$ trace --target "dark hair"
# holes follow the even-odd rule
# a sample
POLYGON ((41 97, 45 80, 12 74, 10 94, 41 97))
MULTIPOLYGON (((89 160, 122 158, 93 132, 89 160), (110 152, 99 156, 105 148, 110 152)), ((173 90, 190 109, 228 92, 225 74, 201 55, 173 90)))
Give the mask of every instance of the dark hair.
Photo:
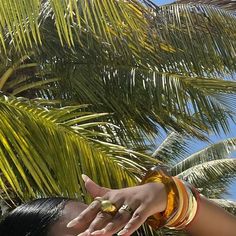
POLYGON ((0 235, 3 236, 43 236, 47 235, 50 226, 57 221, 61 214, 65 206, 69 199, 65 198, 40 198, 42 199, 37 199, 27 203, 21 205, 8 214, 0 223, 0 235))

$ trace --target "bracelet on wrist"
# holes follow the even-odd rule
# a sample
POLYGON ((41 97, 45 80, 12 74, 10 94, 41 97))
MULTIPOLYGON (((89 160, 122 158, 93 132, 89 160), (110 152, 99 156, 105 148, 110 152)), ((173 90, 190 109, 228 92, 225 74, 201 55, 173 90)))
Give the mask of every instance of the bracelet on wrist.
POLYGON ((165 211, 155 214, 147 219, 147 222, 154 230, 164 227, 177 230, 181 230, 187 227, 194 219, 198 211, 199 205, 200 196, 196 189, 187 183, 181 180, 176 177, 172 177, 165 171, 160 168, 156 168, 158 169, 153 169, 149 171, 143 179, 141 183, 142 184, 153 182, 164 183, 167 195, 167 205, 165 211))
POLYGON ((179 194, 175 183, 171 176, 169 176, 167 172, 166 173, 163 169, 157 168, 149 171, 143 179, 141 183, 142 184, 153 182, 159 183, 163 183, 164 184, 167 196, 167 205, 165 211, 158 213, 157 213, 152 216, 148 218, 147 223, 155 230, 164 226, 174 217, 178 209, 179 203, 179 198, 178 194, 179 194))

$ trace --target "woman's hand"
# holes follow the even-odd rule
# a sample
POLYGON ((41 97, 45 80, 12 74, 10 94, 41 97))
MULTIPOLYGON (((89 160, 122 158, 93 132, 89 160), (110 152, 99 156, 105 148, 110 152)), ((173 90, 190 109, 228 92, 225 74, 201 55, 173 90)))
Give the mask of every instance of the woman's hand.
POLYGON ((93 201, 86 210, 85 210, 76 218, 68 224, 68 227, 75 227, 79 229, 81 222, 88 225, 87 230, 79 235, 80 236, 97 235, 110 236, 120 231, 118 235, 122 235, 126 236, 130 235, 140 227, 146 220, 150 216, 158 212, 161 212, 165 210, 166 206, 167 197, 164 185, 161 183, 149 183, 139 186, 113 190, 111 189, 104 188, 96 184, 86 176, 82 176, 85 182, 85 186, 88 192, 94 197, 102 197, 102 200, 108 200, 114 204, 118 210, 116 214, 112 215, 101 211, 101 202, 97 200, 93 201))

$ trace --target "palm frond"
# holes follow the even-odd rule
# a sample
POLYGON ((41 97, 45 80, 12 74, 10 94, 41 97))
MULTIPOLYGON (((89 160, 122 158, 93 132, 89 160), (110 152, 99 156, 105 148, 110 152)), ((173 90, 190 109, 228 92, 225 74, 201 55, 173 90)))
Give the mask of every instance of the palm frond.
POLYGON ((77 63, 91 63, 105 61, 109 64, 129 64, 133 66, 156 67, 159 72, 175 72, 199 75, 226 73, 235 73, 235 16, 229 13, 216 8, 204 5, 197 7, 184 4, 180 5, 176 4, 161 7, 157 12, 135 0, 123 1, 107 0, 102 2, 98 0, 89 2, 85 1, 68 0, 62 2, 58 0, 41 2, 37 0, 32 4, 27 4, 26 0, 20 3, 15 0, 3 0, 0 6, 2 14, 0 34, 6 52, 12 54, 13 48, 22 53, 33 51, 42 58, 43 54, 49 60, 58 56, 72 60, 77 63), (17 12, 17 17, 13 17, 12 11, 17 12))
POLYGON ((14 59, 13 57, 10 64, 7 59, 0 62, 1 66, 0 73, 0 90, 7 94, 10 94, 16 96, 21 96, 31 98, 40 97, 44 96, 41 93, 45 91, 49 88, 56 87, 60 78, 58 77, 56 78, 51 76, 49 72, 46 68, 42 68, 41 64, 36 62, 31 55, 26 55, 19 57, 16 54, 14 59))
POLYGON ((236 4, 234 0, 176 0, 176 3, 181 3, 188 4, 186 3, 197 4, 204 4, 216 6, 222 9, 225 9, 231 11, 235 11, 236 9, 236 4))
POLYGON ((211 181, 215 181, 214 180, 218 181, 224 179, 224 180, 229 179, 229 180, 235 177, 236 161, 236 159, 223 159, 219 160, 214 160, 203 163, 190 168, 184 171, 177 175, 179 178, 183 179, 192 184, 196 187, 201 187, 208 184, 209 185, 211 181))
MULTIPOLYGON (((55 118, 55 112, 52 113, 43 107, 39 108, 36 107, 28 101, 22 101, 18 99, 2 96, 0 100, 0 111, 1 115, 0 128, 0 153, 1 157, 0 162, 0 168, 1 176, 0 181, 1 187, 8 198, 10 197, 10 193, 14 192, 17 196, 26 200, 33 197, 39 197, 45 195, 61 195, 75 197, 82 197, 85 192, 80 175, 85 172, 99 183, 106 186, 119 187, 126 185, 131 185, 135 183, 138 176, 143 168, 142 165, 136 164, 136 155, 122 147, 110 144, 111 148, 109 148, 109 144, 96 142, 85 136, 86 132, 82 133, 73 130, 70 126, 57 121, 55 118), (102 180, 97 177, 103 176, 102 180)), ((59 115, 58 119, 61 121, 61 115, 66 109, 62 111, 58 109, 59 115)), ((143 154, 142 158, 144 161, 145 157, 143 154)))
POLYGON ((191 152, 190 151, 187 144, 187 137, 185 137, 185 136, 175 132, 171 132, 158 147, 153 153, 152 156, 153 157, 157 159, 170 166, 174 163, 179 159, 183 159, 187 155, 191 152))
POLYGON ((235 175, 233 175, 230 177, 229 177, 226 172, 226 177, 218 178, 219 179, 213 178, 207 182, 203 183, 202 183, 200 187, 198 187, 198 191, 203 195, 208 198, 227 198, 231 196, 230 191, 231 193, 231 188, 230 188, 232 184, 235 179, 235 175))
MULTIPOLYGON (((103 44, 95 38, 89 36, 89 32, 87 32, 82 40, 84 46, 76 42, 73 51, 61 46, 53 24, 52 20, 45 20, 42 34, 45 40, 42 47, 44 54, 51 57, 55 56, 67 58, 83 64, 86 62, 99 64, 101 61, 105 62, 109 65, 124 65, 141 66, 145 68, 156 68, 160 72, 169 72, 182 74, 203 76, 207 75, 232 74, 235 70, 235 43, 234 36, 236 20, 235 16, 222 10, 209 6, 201 6, 197 7, 184 4, 178 5, 175 4, 161 7, 160 10, 145 8, 146 12, 143 16, 146 21, 146 25, 140 28, 139 32, 143 38, 141 42, 137 42, 137 40, 124 39, 125 45, 120 43, 117 47, 119 48, 118 52, 112 48, 111 44, 103 44), (87 41, 88 37, 90 41, 87 41)), ((132 1, 128 1, 132 5, 132 1)))
POLYGON ((170 4, 161 7, 156 13, 157 17, 153 19, 153 24, 158 35, 176 51, 171 54, 165 54, 161 51, 159 55, 161 58, 165 58, 165 66, 162 66, 168 71, 174 70, 177 71, 181 71, 181 65, 183 71, 200 75, 225 73, 229 73, 233 74, 235 71, 235 65, 233 61, 235 60, 235 47, 236 49, 234 33, 235 31, 236 17, 232 13, 212 6, 204 5, 174 4, 170 4))
POLYGON ((129 43, 134 46, 133 50, 134 52, 140 49, 134 45, 140 45, 145 44, 143 32, 147 31, 148 25, 144 15, 147 11, 144 6, 135 0, 127 1, 113 1, 107 0, 101 1, 97 0, 89 2, 85 1, 70 0, 62 1, 57 0, 49 1, 42 1, 36 0, 29 2, 25 0, 20 1, 14 0, 7 1, 3 0, 0 5, 1 20, 0 31, 0 41, 5 51, 11 43, 19 52, 31 50, 35 46, 42 46, 45 40, 45 36, 43 30, 45 21, 53 21, 53 25, 56 29, 57 38, 62 46, 73 47, 77 44, 87 47, 93 47, 93 41, 103 44, 103 49, 111 47, 115 51, 121 48, 119 45, 123 45, 123 51, 128 50, 126 43, 129 43))
POLYGON ((185 171, 190 168, 200 164, 204 164, 204 163, 209 161, 225 159, 227 157, 229 157, 229 155, 232 151, 236 150, 236 138, 230 138, 209 146, 195 153, 194 153, 188 157, 177 163, 171 170, 173 175, 177 175, 185 171))
POLYGON ((236 138, 227 139, 215 144, 213 144, 199 151, 188 156, 192 147, 194 141, 191 137, 182 135, 177 133, 172 133, 171 135, 167 136, 159 148, 156 149, 155 154, 155 158, 167 164, 169 168, 170 174, 174 176, 177 175, 182 178, 194 184, 198 184, 197 186, 199 191, 204 195, 210 198, 216 198, 225 197, 229 192, 229 188, 235 176, 235 172, 232 164, 232 169, 230 169, 227 159, 230 161, 235 159, 228 159, 231 152, 233 152, 236 148, 236 138), (223 160, 223 162, 217 162, 217 160, 223 160), (167 161, 165 161, 164 157, 167 157, 167 161), (215 176, 217 173, 218 177, 215 176), (220 177, 220 173, 222 174, 220 177), (199 183, 198 181, 199 176, 199 183))
MULTIPOLYGON (((157 123, 165 129, 172 128, 179 132, 185 131, 191 135, 200 135, 210 128, 216 133, 220 133, 220 127, 227 133, 228 127, 227 117, 229 117, 231 112, 235 110, 235 103, 231 102, 227 105, 227 100, 222 101, 217 99, 216 94, 222 94, 235 101, 234 92, 236 88, 234 81, 225 81, 218 79, 210 79, 199 77, 180 76, 176 74, 163 73, 159 73, 155 71, 120 67, 102 67, 90 66, 87 68, 79 66, 70 69, 66 66, 60 65, 55 72, 64 77, 62 82, 67 84, 69 97, 74 98, 83 103, 90 103, 100 107, 104 106, 107 111, 115 114, 120 122, 125 113, 125 118, 129 123, 132 119, 134 123, 132 130, 136 130, 135 126, 146 132, 151 131, 155 134, 158 130, 157 123), (148 101, 145 105, 142 101, 148 101)), ((127 124, 126 120, 122 120, 122 123, 127 124)))
MULTIPOLYGON (((16 204, 19 200, 24 201, 37 197, 56 195, 74 197, 88 201, 89 199, 83 186, 83 182, 80 176, 85 173, 92 177, 95 181, 105 186, 116 188, 135 185, 145 169, 143 163, 150 162, 151 158, 111 143, 103 142, 96 138, 103 132, 97 132, 95 128, 99 129, 103 126, 111 125, 104 122, 95 121, 108 114, 92 114, 84 111, 87 105, 65 107, 58 109, 48 109, 35 102, 30 101, 26 99, 2 96, 0 99, 0 113, 1 117, 0 126, 0 185, 1 187, 0 196, 4 201, 9 200, 16 204)), ((152 232, 149 228, 144 231, 152 236, 152 232)), ((152 163, 158 162, 152 159, 152 163)))

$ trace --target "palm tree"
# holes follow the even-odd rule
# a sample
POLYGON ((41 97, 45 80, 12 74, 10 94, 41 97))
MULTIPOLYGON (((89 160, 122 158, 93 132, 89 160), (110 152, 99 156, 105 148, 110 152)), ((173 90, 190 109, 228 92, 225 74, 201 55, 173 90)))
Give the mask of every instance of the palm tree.
POLYGON ((124 1, 79 1, 75 0, 61 1, 36 1, 29 5, 26 0, 20 2, 11 0, 12 4, 8 1, 2 1, 0 10, 2 18, 0 36, 2 54, 1 58, 2 72, 0 88, 5 91, 23 96, 25 89, 31 88, 31 96, 35 95, 32 91, 33 86, 37 88, 37 94, 52 99, 61 99, 65 102, 86 103, 92 104, 95 111, 114 113, 113 122, 123 128, 119 135, 124 137, 132 137, 127 141, 132 142, 136 137, 143 138, 149 138, 157 134, 160 126, 166 129, 174 129, 180 132, 185 131, 202 139, 210 128, 218 134, 219 129, 228 130, 227 118, 232 116, 235 106, 234 100, 235 82, 229 79, 229 75, 235 73, 235 48, 234 31, 235 17, 229 12, 206 6, 199 8, 189 5, 169 5, 158 8, 150 5, 148 0, 143 4, 136 0, 124 1), (9 84, 14 72, 21 70, 30 72, 28 81, 19 80, 9 84), (149 101, 144 107, 143 103, 145 99, 149 101), (17 17, 13 16, 12 12, 17 12, 17 17))
POLYGON ((231 78, 235 72, 235 32, 236 17, 229 11, 203 5, 175 4, 158 7, 150 1, 131 0, 127 1, 103 0, 86 1, 82 0, 33 0, 0 0, 0 89, 3 93, 0 97, 0 174, 1 198, 10 200, 13 204, 44 195, 56 195, 75 196, 88 199, 82 185, 80 174, 84 172, 101 184, 114 187, 129 186, 135 184, 146 167, 160 161, 145 154, 146 140, 153 141, 162 127, 165 131, 173 130, 205 140, 208 132, 229 131, 228 119, 234 119, 236 82, 231 78))

